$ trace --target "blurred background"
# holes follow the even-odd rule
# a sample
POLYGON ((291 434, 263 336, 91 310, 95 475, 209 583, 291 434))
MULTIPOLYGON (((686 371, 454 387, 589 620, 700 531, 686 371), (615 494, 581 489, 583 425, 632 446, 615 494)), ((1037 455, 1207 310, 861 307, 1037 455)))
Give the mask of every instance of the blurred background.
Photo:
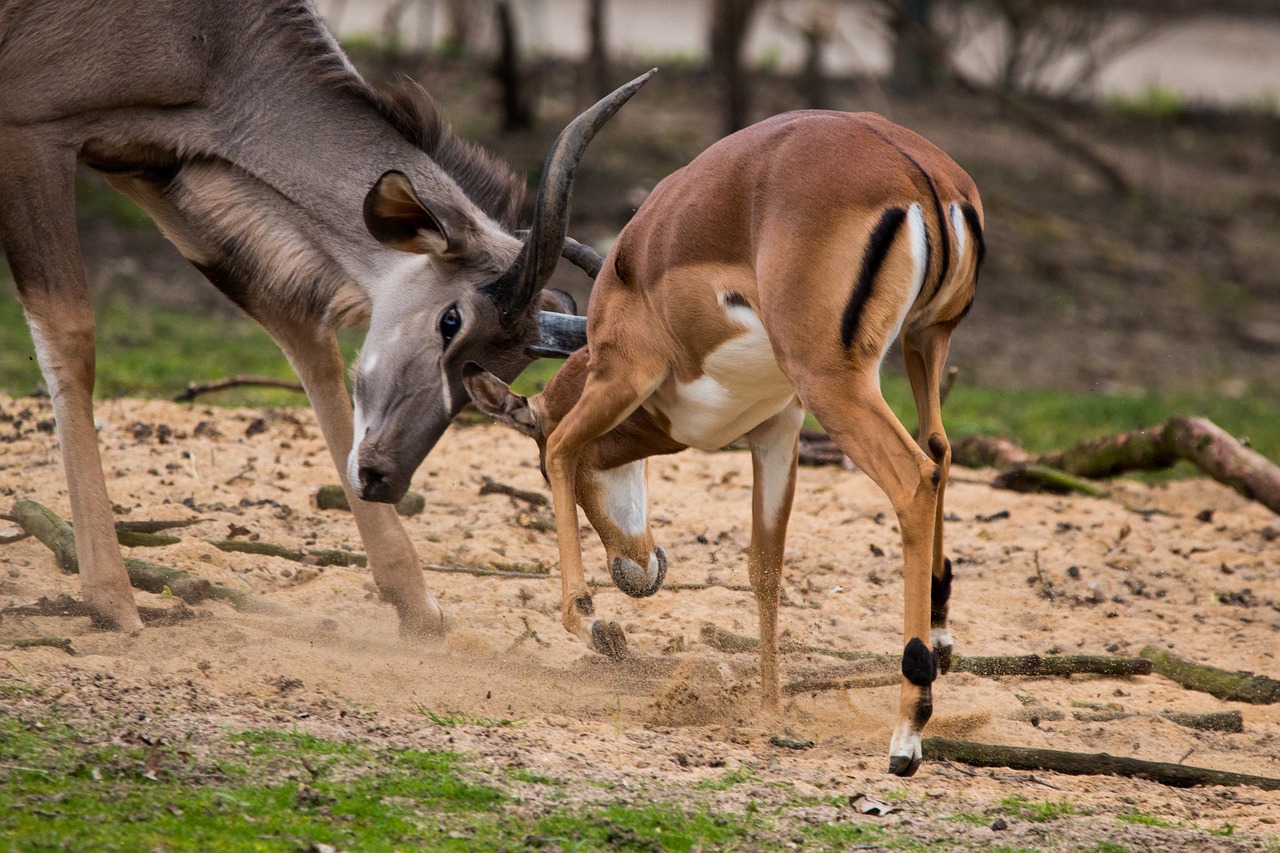
MULTIPOLYGON (((535 186, 545 149, 563 124, 597 96, 651 66, 661 72, 591 145, 579 174, 570 233, 604 251, 655 183, 726 133, 778 112, 808 107, 875 111, 920 132, 951 154, 976 179, 986 205, 988 253, 974 309, 956 334, 951 363, 961 370, 947 410, 950 432, 1005 435, 1039 450, 1185 413, 1209 416, 1275 460, 1280 456, 1280 4, 1271 0, 451 0, 319 0, 316 5, 359 69, 376 85, 411 76, 431 92, 460 133, 503 155, 535 186)), ((85 259, 99 317, 99 395, 174 396, 188 383, 245 373, 288 378, 290 369, 266 336, 239 314, 162 239, 147 217, 87 172, 77 184, 85 259)), ((0 391, 19 397, 42 387, 8 270, 0 266, 0 391)), ((229 403, 304 405, 302 396, 276 390, 208 398, 229 403)), ((897 356, 886 361, 886 392, 899 411, 911 412, 897 356)), ((566 264, 555 282, 586 304, 590 283, 566 264)), ((525 380, 536 385, 554 366, 543 365, 525 380)), ((349 352, 359 346, 359 333, 344 338, 349 352)))

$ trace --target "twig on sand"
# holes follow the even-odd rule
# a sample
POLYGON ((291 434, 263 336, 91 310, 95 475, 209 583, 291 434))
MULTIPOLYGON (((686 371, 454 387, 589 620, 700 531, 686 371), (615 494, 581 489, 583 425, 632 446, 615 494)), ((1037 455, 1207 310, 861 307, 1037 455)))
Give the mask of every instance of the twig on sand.
POLYGON ((501 494, 526 503, 537 508, 550 506, 550 500, 544 495, 540 493, 516 488, 506 484, 495 481, 485 475, 479 491, 480 496, 492 494, 501 494))
POLYGON ((1152 662, 1155 672, 1174 681, 1186 688, 1209 694, 1219 699, 1257 704, 1272 704, 1280 701, 1280 680, 1243 671, 1233 672, 1189 661, 1160 650, 1152 646, 1146 646, 1139 653, 1141 657, 1152 662))
POLYGON ((243 375, 236 375, 232 377, 205 383, 188 382, 184 390, 172 398, 173 402, 187 402, 205 394, 238 387, 261 387, 282 389, 299 392, 304 392, 303 386, 296 382, 265 377, 259 377, 243 375))
POLYGON ((62 650, 69 655, 77 655, 72 645, 72 641, 68 638, 40 637, 36 638, 18 639, 13 641, 12 649, 47 647, 57 648, 62 650))

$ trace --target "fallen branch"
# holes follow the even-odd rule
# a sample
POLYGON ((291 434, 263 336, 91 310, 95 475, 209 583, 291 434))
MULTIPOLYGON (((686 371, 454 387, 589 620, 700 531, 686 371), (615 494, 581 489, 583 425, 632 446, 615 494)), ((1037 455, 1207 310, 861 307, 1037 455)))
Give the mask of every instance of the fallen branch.
MULTIPOLYGON (((238 610, 268 612, 277 608, 248 593, 218 584, 214 584, 191 573, 149 561, 133 558, 124 558, 124 564, 132 586, 158 595, 167 592, 190 604, 213 598, 226 601, 238 610)), ((75 548, 74 534, 70 526, 57 514, 35 501, 23 499, 15 504, 13 515, 20 525, 53 551, 57 564, 65 573, 79 573, 79 566, 75 548)))
POLYGON ((200 383, 188 382, 184 391, 173 397, 173 402, 187 402, 205 394, 237 387, 261 387, 276 388, 306 393, 304 387, 296 382, 265 377, 258 377, 243 375, 238 375, 206 383, 200 383))
POLYGON ((204 518, 195 518, 186 520, 124 520, 115 522, 116 531, 125 531, 141 533, 157 534, 167 530, 190 526, 202 522, 204 518))
MULTIPOLYGON (((951 671, 971 673, 983 677, 1009 676, 1054 677, 1076 674, 1103 675, 1121 677, 1150 674, 1153 668, 1150 660, 1106 656, 1070 655, 1028 656, 952 656, 951 671)), ((872 671, 897 671, 901 664, 901 656, 848 651, 821 646, 810 646, 782 641, 780 652, 824 655, 865 664, 851 675, 860 676, 872 671)), ((757 639, 732 633, 710 623, 704 623, 700 633, 702 641, 719 650, 732 653, 757 651, 760 645, 757 639)), ((835 684, 830 678, 825 681, 835 684)))
POLYGON ((1036 455, 1003 440, 984 437, 958 438, 952 445, 953 462, 966 467, 1014 468, 1035 465, 1062 471, 1074 477, 1100 479, 1135 470, 1163 470, 1183 460, 1194 463, 1207 475, 1231 487, 1244 496, 1256 500, 1274 512, 1280 513, 1280 467, 1243 444, 1207 419, 1191 417, 1174 417, 1154 427, 1083 442, 1067 449, 1036 455))
POLYGON ((179 537, 168 535, 126 530, 117 528, 116 533, 119 544, 128 547, 160 547, 175 544, 181 541, 179 537))
POLYGON ((1215 731, 1233 733, 1243 732, 1243 715, 1237 710, 1222 712, 1197 713, 1166 711, 1156 715, 1121 711, 1078 711, 1073 714, 1075 720, 1081 722, 1109 722, 1133 718, 1154 717, 1165 719, 1178 725, 1202 731, 1215 731))
POLYGON ((1058 772, 1073 775, 1105 775, 1145 779, 1174 787, 1190 787, 1214 785, 1235 786, 1250 786, 1266 790, 1280 790, 1280 779, 1269 778, 1169 763, 1149 761, 1100 753, 1091 754, 1042 749, 1014 747, 937 738, 925 738, 922 745, 925 758, 932 760, 949 760, 980 767, 1002 767, 1019 770, 1058 772))
POLYGON ((77 654, 72 645, 72 641, 67 638, 39 637, 41 638, 18 639, 13 641, 12 649, 47 647, 57 648, 72 656, 77 654))
POLYGON ((317 549, 303 550, 266 542, 246 540, 205 540, 211 545, 225 552, 242 553, 276 557, 315 566, 344 566, 353 565, 362 567, 367 566, 367 556, 361 553, 346 551, 339 549, 317 549))
MULTIPOLYGON (((54 598, 42 597, 32 604, 14 605, 0 610, 0 614, 11 615, 45 617, 93 617, 86 605, 68 595, 63 594, 54 598)), ((171 624, 194 617, 195 612, 183 604, 177 607, 159 608, 140 606, 138 610, 142 622, 150 624, 171 624)))
POLYGON ((1140 656, 1151 661, 1156 672, 1186 688, 1206 693, 1220 699, 1255 704, 1271 704, 1280 701, 1280 680, 1243 671, 1232 672, 1214 667, 1195 663, 1160 650, 1149 645, 1139 652, 1140 656))
MULTIPOLYGON (((345 491, 341 485, 329 484, 320 487, 316 494, 316 504, 319 509, 333 509, 350 511, 350 503, 347 498, 345 491)), ((397 513, 404 517, 411 517, 422 513, 425 508, 425 498, 419 493, 410 490, 395 506, 397 513)))

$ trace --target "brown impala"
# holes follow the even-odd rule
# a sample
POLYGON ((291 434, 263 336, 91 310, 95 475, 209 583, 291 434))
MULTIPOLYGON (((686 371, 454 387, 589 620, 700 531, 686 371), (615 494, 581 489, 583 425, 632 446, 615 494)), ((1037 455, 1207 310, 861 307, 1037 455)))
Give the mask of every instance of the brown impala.
POLYGON ((141 626, 114 531, 93 422, 94 322, 76 230, 72 183, 78 162, 105 174, 113 186, 145 208, 183 255, 276 339, 301 378, 350 499, 379 589, 398 609, 402 633, 431 634, 443 630, 440 608, 427 591, 415 552, 390 505, 407 490, 409 478, 465 401, 462 366, 473 360, 510 379, 572 321, 539 317, 540 291, 561 253, 572 177, 587 141, 644 81, 639 79, 599 103, 565 129, 548 159, 531 234, 523 243, 510 232, 523 197, 523 182, 510 168, 456 137, 429 103, 381 98, 358 76, 306 0, 0 0, 0 241, 13 273, 53 402, 67 478, 86 603, 99 623, 130 631, 141 626), (355 369, 354 418, 334 329, 367 321, 368 337, 355 369))
POLYGON ((794 494, 798 434, 805 409, 813 413, 842 450, 885 491, 899 519, 903 543, 905 586, 903 676, 897 723, 890 744, 890 771, 903 776, 914 774, 921 759, 921 732, 932 711, 931 685, 951 654, 947 618, 952 569, 942 550, 943 497, 951 453, 940 417, 939 383, 952 333, 971 305, 984 250, 981 201, 970 177, 933 144, 875 114, 808 111, 777 116, 722 140, 657 186, 618 239, 595 283, 588 314, 588 347, 573 354, 543 393, 529 400, 512 394, 499 379, 471 365, 465 379, 476 404, 495 417, 538 440, 554 498, 563 584, 563 624, 598 652, 617 656, 626 649, 620 626, 597 618, 584 578, 575 506, 580 503, 606 547, 614 580, 628 594, 641 597, 658 591, 667 563, 648 528, 644 458, 694 447, 713 450, 745 436, 753 458, 753 523, 748 566, 759 609, 763 705, 779 708, 777 613, 786 528, 794 494), (886 350, 899 333, 920 420, 919 442, 912 439, 880 395, 879 369, 886 350))

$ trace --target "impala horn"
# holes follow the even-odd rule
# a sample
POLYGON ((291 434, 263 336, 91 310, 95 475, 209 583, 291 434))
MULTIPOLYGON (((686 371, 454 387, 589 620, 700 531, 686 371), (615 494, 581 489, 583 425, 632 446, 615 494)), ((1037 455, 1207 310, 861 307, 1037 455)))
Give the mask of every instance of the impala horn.
POLYGON ((499 308, 502 325, 509 327, 516 323, 554 271, 564 249, 573 179, 579 162, 588 144, 601 127, 615 114, 657 70, 653 69, 611 93, 579 116, 560 133, 547 157, 535 205, 532 228, 519 255, 502 277, 487 288, 499 308))

